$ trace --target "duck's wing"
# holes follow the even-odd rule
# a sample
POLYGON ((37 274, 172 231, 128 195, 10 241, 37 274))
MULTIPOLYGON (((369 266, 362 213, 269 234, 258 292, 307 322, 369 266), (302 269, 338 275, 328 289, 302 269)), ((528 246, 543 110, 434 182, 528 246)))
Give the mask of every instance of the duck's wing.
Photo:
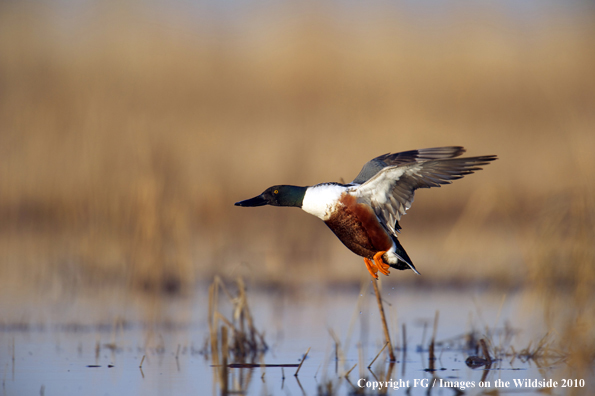
POLYGON ((430 160, 444 159, 457 157, 461 155, 465 152, 465 148, 458 146, 448 146, 406 151, 398 153, 390 153, 379 156, 371 160, 365 164, 358 175, 352 182, 352 184, 363 184, 383 169, 387 167, 392 166, 415 162, 422 162, 430 160))
POLYGON ((458 179, 482 169, 481 167, 498 158, 495 155, 477 157, 441 159, 390 166, 383 169, 363 184, 355 189, 355 194, 360 201, 368 203, 374 210, 376 214, 392 233, 396 235, 396 224, 410 207, 413 201, 415 189, 422 188, 438 187, 443 184, 449 184, 454 180, 458 179))

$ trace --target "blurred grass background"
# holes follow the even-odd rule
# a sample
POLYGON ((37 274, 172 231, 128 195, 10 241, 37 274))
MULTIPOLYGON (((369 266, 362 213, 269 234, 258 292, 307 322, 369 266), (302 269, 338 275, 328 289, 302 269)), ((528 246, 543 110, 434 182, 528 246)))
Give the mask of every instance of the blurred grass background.
POLYGON ((215 4, 84 2, 72 7, 50 2, 1 2, 0 17, 0 287, 4 293, 51 293, 62 295, 81 290, 113 287, 175 294, 219 274, 225 277, 246 276, 253 282, 288 285, 309 282, 354 283, 366 275, 362 259, 350 253, 318 219, 294 209, 233 207, 234 202, 254 196, 273 184, 309 185, 329 181, 352 180, 366 161, 382 153, 445 145, 464 145, 468 155, 496 154, 501 158, 478 173, 444 188, 418 191, 414 205, 402 221, 401 241, 423 276, 393 270, 388 282, 461 285, 470 283, 509 288, 528 284, 571 291, 590 301, 595 283, 594 213, 595 147, 595 14, 591 3, 529 4, 529 9, 483 4, 434 9, 413 6, 305 4, 219 6, 215 4))

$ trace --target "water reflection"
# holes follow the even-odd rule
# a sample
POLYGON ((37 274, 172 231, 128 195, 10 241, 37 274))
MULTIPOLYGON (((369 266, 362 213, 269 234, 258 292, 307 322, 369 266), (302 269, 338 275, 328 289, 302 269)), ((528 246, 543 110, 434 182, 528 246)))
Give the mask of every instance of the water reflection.
MULTIPOLYGON (((237 337, 243 315, 245 327, 250 320, 270 347, 242 360, 239 350, 227 352, 228 363, 235 363, 223 371, 212 349, 211 317, 205 303, 209 292, 203 287, 185 301, 177 299, 162 302, 167 318, 161 321, 123 320, 134 315, 121 312, 112 321, 94 316, 96 307, 92 304, 86 305, 86 314, 74 325, 69 317, 55 318, 52 325, 31 323, 27 326, 4 322, 0 336, 0 365, 3 369, 3 391, 7 394, 53 394, 124 394, 219 393, 227 387, 229 393, 262 394, 345 394, 365 392, 406 392, 410 394, 430 394, 446 387, 457 393, 464 387, 467 394, 480 394, 483 389, 478 386, 489 382, 493 389, 496 380, 556 378, 565 366, 552 360, 539 367, 539 362, 511 357, 496 357, 491 365, 472 370, 465 362, 468 357, 482 354, 475 349, 479 338, 487 340, 491 350, 515 348, 518 352, 545 333, 540 310, 527 311, 522 308, 529 299, 536 306, 529 293, 502 294, 476 291, 424 290, 385 288, 383 298, 397 361, 389 362, 385 344, 377 306, 370 283, 364 282, 362 290, 315 288, 294 294, 264 290, 241 290, 219 299, 217 324, 232 322, 227 337, 237 337), (300 368, 298 377, 294 375, 308 349, 308 354, 300 368), (243 303, 237 296, 245 292, 243 303)), ((538 392, 533 388, 521 390, 527 395, 538 392)), ((223 345, 218 339, 217 349, 223 345)))

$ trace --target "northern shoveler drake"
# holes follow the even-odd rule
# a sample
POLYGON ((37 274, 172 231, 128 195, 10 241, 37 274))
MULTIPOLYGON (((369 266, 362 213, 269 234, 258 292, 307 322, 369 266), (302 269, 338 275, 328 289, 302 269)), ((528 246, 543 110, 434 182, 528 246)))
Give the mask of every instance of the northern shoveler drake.
POLYGON ((399 221, 410 207, 414 199, 415 190, 419 188, 439 187, 479 170, 490 162, 497 159, 495 155, 461 158, 457 158, 466 151, 463 147, 454 146, 421 149, 382 155, 367 162, 354 180, 349 184, 333 183, 325 183, 303 187, 288 185, 280 185, 272 186, 256 197, 235 203, 236 206, 253 207, 266 205, 298 207, 324 221, 346 247, 356 254, 363 257, 367 269, 374 278, 378 279, 377 272, 388 275, 390 267, 402 270, 410 269, 419 274, 396 236, 400 230, 399 221))

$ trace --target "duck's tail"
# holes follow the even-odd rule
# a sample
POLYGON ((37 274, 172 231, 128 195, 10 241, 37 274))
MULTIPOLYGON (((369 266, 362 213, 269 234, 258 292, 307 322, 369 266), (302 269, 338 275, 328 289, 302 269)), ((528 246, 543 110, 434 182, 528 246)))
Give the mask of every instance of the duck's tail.
POLYGON ((395 252, 399 259, 399 261, 395 264, 390 264, 391 267, 400 270, 405 270, 409 269, 413 270, 416 274, 421 275, 417 270, 403 247, 400 243, 398 239, 395 235, 391 235, 392 239, 395 244, 396 248, 395 252))

